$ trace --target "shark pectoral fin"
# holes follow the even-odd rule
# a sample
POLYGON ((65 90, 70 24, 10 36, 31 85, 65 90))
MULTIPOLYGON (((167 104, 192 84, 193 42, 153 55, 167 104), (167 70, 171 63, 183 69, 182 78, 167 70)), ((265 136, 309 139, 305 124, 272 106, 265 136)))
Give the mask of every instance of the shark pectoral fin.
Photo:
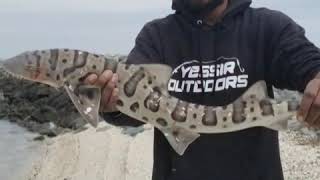
POLYGON ((64 87, 76 108, 84 119, 90 124, 95 127, 97 127, 100 119, 99 112, 101 96, 101 92, 100 88, 93 86, 86 85, 82 85, 77 87, 70 85, 65 85, 64 87))
POLYGON ((183 155, 186 150, 190 144, 200 137, 201 136, 197 133, 193 133, 195 132, 188 131, 182 128, 175 128, 173 129, 161 129, 162 133, 163 132, 169 143, 173 148, 179 155, 183 155))

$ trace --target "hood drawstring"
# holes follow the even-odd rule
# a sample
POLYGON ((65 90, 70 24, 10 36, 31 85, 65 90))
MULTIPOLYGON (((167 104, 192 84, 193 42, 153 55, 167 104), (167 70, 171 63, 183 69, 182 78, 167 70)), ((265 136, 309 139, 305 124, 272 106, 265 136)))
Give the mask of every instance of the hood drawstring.
MULTIPOLYGON (((204 86, 203 71, 203 61, 201 55, 201 33, 200 35, 201 28, 200 28, 196 30, 197 34, 197 44, 198 42, 197 48, 198 46, 197 51, 197 58, 199 59, 200 67, 200 79, 201 85, 200 83, 202 93, 201 94, 201 100, 202 102, 200 103, 204 104, 205 102, 205 90, 204 86)), ((197 25, 201 27, 203 26, 203 20, 200 20, 200 19, 196 21, 197 25)))

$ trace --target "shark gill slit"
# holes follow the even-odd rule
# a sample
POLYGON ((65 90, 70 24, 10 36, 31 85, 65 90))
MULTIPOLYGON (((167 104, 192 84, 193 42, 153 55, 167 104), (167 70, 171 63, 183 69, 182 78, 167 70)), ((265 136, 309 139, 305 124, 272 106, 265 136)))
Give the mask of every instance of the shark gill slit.
POLYGON ((128 81, 124 84, 124 92, 127 97, 131 97, 134 96, 135 93, 138 85, 145 76, 145 72, 143 68, 140 68, 139 70, 134 73, 132 77, 130 77, 128 81))

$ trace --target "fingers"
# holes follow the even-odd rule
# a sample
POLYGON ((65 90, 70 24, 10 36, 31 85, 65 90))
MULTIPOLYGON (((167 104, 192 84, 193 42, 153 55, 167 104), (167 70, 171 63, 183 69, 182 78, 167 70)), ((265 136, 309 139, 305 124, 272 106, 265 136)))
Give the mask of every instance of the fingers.
POLYGON ((117 99, 117 98, 119 91, 116 87, 117 85, 118 80, 118 76, 117 74, 113 74, 111 80, 109 80, 107 84, 104 87, 102 94, 102 103, 101 101, 102 106, 104 109, 109 108, 114 106, 117 99))
POLYGON ((102 94, 100 106, 101 106, 100 110, 105 111, 110 111, 114 110, 115 105, 118 98, 119 91, 120 90, 115 87, 117 87, 118 79, 118 75, 109 70, 106 70, 99 76, 95 74, 91 74, 87 76, 84 80, 84 83, 87 84, 95 85, 101 87, 102 91, 102 94))
POLYGON ((84 79, 84 83, 87 84, 91 84, 91 85, 95 84, 98 78, 99 77, 95 74, 91 74, 89 75, 84 79))
POLYGON ((112 79, 113 75, 113 72, 109 70, 104 71, 100 76, 99 76, 97 81, 96 81, 95 85, 99 86, 103 88, 104 86, 108 84, 108 82, 112 79))
POLYGON ((119 89, 117 88, 115 88, 112 93, 110 98, 109 101, 108 107, 115 107, 116 103, 118 99, 119 93, 119 89))
POLYGON ((299 121, 300 120, 304 120, 308 125, 313 126, 319 123, 318 121, 320 117, 320 96, 319 92, 320 84, 320 79, 314 79, 308 84, 304 93, 300 108, 298 114, 299 121))

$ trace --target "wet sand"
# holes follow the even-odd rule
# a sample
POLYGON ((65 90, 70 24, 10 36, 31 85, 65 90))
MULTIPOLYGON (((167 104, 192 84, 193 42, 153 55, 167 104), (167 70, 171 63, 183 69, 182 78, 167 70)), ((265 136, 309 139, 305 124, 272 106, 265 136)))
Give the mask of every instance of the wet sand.
POLYGON ((33 138, 37 136, 37 134, 31 133, 17 125, 1 119, 0 124, 0 176, 0 180, 20 180, 25 178, 29 174, 32 169, 33 164, 37 164, 43 154, 43 148, 42 143, 33 141, 33 138))

